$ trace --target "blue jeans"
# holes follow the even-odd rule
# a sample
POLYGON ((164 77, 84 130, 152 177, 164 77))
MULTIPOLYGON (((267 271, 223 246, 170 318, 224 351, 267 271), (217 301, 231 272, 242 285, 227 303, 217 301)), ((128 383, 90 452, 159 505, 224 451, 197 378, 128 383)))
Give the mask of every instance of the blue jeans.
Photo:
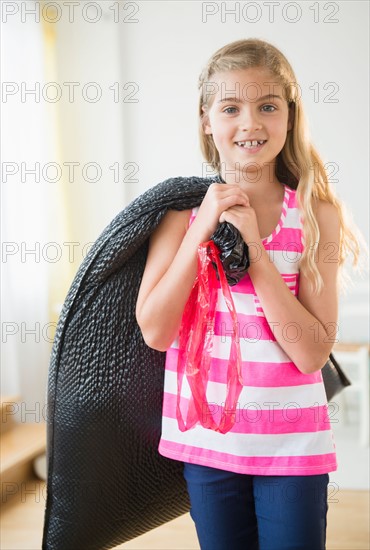
POLYGON ((327 489, 329 478, 328 474, 304 476, 263 476, 239 474, 194 464, 184 463, 184 476, 187 484, 191 505, 191 516, 195 523, 201 550, 324 550, 326 539, 327 489))

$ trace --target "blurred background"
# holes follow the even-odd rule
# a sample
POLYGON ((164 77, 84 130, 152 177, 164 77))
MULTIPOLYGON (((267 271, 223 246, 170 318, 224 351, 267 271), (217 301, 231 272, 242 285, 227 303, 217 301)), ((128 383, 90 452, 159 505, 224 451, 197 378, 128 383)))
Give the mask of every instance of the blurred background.
MULTIPOLYGON (((273 43, 285 54, 296 72, 310 125, 312 139, 323 158, 332 184, 368 241, 369 203, 369 164, 368 3, 360 1, 318 2, 212 2, 190 1, 1 1, 2 157, 2 354, 1 385, 3 424, 42 424, 46 418, 45 409, 48 365, 53 336, 60 309, 76 271, 90 247, 111 219, 141 192, 172 176, 208 175, 200 152, 197 131, 198 75, 211 54, 226 43, 243 38, 258 37, 273 43)), ((337 356, 354 384, 337 399, 331 411, 340 467, 331 477, 333 486, 357 491, 369 488, 368 387, 369 280, 348 268, 353 285, 341 296, 337 356)), ((42 444, 32 451, 32 460, 39 457, 38 467, 41 477, 44 471, 42 444)), ((4 476, 8 484, 16 479, 9 464, 4 476)), ((7 493, 19 493, 19 483, 7 493)))

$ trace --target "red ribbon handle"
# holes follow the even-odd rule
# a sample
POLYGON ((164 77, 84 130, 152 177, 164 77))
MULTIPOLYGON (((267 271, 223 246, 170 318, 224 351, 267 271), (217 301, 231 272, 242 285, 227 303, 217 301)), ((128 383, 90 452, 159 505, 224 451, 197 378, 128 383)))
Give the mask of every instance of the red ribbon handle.
POLYGON ((179 333, 179 349, 177 371, 177 408, 176 412, 179 429, 183 432, 194 427, 198 422, 205 428, 226 434, 235 424, 237 402, 243 386, 241 371, 241 355, 238 334, 237 314, 228 283, 219 256, 220 252, 212 240, 198 245, 198 273, 188 300, 185 306, 179 333), (206 393, 213 346, 215 317, 217 301, 218 287, 216 272, 212 263, 217 266, 221 288, 232 322, 232 333, 227 375, 227 389, 225 403, 219 424, 214 419, 206 393), (184 421, 181 409, 181 392, 184 374, 186 375, 191 391, 186 422, 184 421))

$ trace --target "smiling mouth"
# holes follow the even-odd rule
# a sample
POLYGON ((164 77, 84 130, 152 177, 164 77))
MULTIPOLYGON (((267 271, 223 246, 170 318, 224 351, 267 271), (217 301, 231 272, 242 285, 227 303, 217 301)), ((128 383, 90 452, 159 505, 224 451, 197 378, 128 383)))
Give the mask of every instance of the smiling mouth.
POLYGON ((268 140, 256 140, 250 141, 246 140, 248 141, 244 141, 234 142, 240 147, 241 147, 249 149, 255 148, 263 145, 268 140))

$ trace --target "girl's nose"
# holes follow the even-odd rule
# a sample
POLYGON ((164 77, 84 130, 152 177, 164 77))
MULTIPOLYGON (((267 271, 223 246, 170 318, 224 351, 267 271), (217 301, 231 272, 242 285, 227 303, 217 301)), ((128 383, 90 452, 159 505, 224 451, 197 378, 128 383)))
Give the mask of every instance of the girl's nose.
POLYGON ((253 131, 258 130, 262 128, 262 126, 261 122, 258 117, 258 114, 253 112, 250 108, 242 113, 242 115, 240 118, 239 126, 241 131, 253 131))

